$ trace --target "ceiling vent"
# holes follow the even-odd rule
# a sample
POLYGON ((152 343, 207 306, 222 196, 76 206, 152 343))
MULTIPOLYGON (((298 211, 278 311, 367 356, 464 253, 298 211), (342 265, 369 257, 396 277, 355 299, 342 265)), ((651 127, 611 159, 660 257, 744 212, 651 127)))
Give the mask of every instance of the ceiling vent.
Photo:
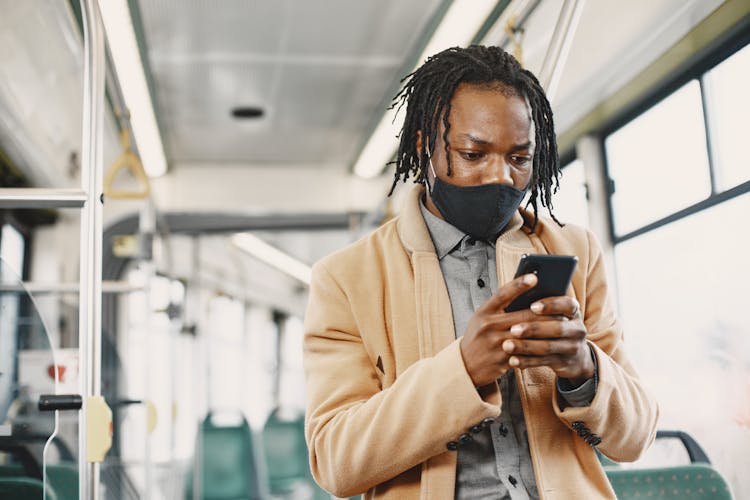
POLYGON ((240 106, 232 109, 232 116, 237 119, 258 119, 264 117, 264 111, 261 107, 247 106, 240 106))

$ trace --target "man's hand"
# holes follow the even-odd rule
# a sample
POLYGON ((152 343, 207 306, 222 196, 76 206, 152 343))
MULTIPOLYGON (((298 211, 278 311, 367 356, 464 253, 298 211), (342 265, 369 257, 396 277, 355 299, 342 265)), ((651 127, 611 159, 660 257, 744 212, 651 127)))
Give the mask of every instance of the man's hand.
POLYGON ((534 274, 527 274, 514 280, 498 289, 492 297, 475 311, 460 342, 461 352, 467 370, 476 388, 493 382, 509 369, 509 354, 502 349, 503 342, 512 337, 510 330, 513 325, 522 324, 529 324, 534 321, 545 321, 544 317, 527 310, 505 313, 504 308, 514 300, 517 296, 536 285, 537 279, 534 274))
POLYGON ((522 321, 513 325, 510 330, 511 336, 502 342, 502 349, 509 357, 508 363, 510 367, 522 369, 539 366, 547 366, 554 370, 558 377, 569 379, 574 385, 579 385, 594 376, 594 366, 586 340, 586 330, 581 317, 578 303, 573 297, 561 296, 542 299, 532 304, 530 311, 537 317, 529 321, 522 321))

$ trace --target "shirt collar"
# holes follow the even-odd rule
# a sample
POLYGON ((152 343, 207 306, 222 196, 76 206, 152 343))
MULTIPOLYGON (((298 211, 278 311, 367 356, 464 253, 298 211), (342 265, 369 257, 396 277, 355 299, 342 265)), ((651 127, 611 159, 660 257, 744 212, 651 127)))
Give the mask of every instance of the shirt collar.
POLYGON ((420 199, 419 206, 437 253, 438 258, 441 259, 457 247, 460 243, 467 235, 449 223, 431 213, 424 204, 423 199, 420 199))

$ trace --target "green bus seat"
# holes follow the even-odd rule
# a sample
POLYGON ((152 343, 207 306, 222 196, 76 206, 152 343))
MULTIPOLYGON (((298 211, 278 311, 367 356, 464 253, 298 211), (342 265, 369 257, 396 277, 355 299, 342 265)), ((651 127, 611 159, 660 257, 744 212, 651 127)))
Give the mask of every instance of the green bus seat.
POLYGON ((77 464, 69 462, 62 462, 54 464, 50 464, 46 466, 46 471, 48 484, 55 493, 58 500, 77 500, 79 493, 79 476, 77 464))
MULTIPOLYGON (((44 487, 42 481, 33 478, 25 477, 0 477, 0 498, 4 500, 42 500, 44 497, 44 487)), ((47 488, 46 500, 58 500, 58 498, 50 488, 47 488)))
POLYGON ((645 469, 627 469, 619 468, 606 470, 607 476, 619 499, 649 498, 660 499, 709 500, 731 500, 732 496, 727 483, 718 472, 708 465, 695 463, 689 465, 663 468, 645 469))
POLYGON ((597 451, 598 456, 608 478, 619 499, 628 498, 662 498, 696 500, 731 500, 732 496, 728 485, 722 476, 710 466, 710 461, 704 450, 690 435, 683 431, 659 430, 656 435, 656 440, 678 439, 686 451, 691 462, 686 465, 674 465, 665 467, 638 469, 623 468, 597 451))
MULTIPOLYGON (((57 464, 51 464, 46 466, 48 486, 48 490, 51 489, 55 493, 57 500, 78 500, 78 469, 76 464, 68 462, 62 462, 57 464)), ((30 478, 28 473, 21 464, 7 464, 5 465, 0 465, 0 479, 5 478, 30 478)), ((0 494, 0 499, 6 498, 0 494)), ((39 478, 31 478, 37 480, 39 478)))
POLYGON ((272 494, 282 496, 292 494, 301 483, 311 489, 315 500, 329 500, 331 496, 319 487, 314 480, 310 471, 308 453, 304 432, 304 416, 288 420, 279 419, 278 408, 270 414, 264 426, 263 433, 263 445, 270 490, 272 494))
POLYGON ((4 465, 0 465, 0 478, 27 477, 28 475, 24 468, 21 464, 6 464, 4 465))
POLYGON ((263 429, 263 445, 270 490, 273 495, 292 491, 295 483, 308 478, 307 451, 304 435, 304 423, 302 419, 286 420, 279 419, 276 411, 273 411, 267 420, 263 429))
MULTIPOLYGON (((208 414, 201 425, 196 445, 197 461, 201 466, 202 472, 200 476, 201 493, 198 497, 204 500, 253 500, 261 498, 260 480, 254 453, 252 434, 246 420, 242 418, 240 424, 228 426, 218 426, 213 423, 212 415, 208 414)), ((193 499, 193 472, 188 474, 186 499, 193 499)))

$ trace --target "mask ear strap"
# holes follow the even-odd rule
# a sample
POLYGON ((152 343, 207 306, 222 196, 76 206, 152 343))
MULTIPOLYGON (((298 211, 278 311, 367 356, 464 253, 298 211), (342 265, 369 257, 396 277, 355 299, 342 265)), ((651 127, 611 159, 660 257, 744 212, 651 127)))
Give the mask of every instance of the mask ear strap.
MULTIPOLYGON (((427 149, 427 154, 430 168, 435 179, 436 178, 437 178, 436 172, 435 172, 433 164, 431 160, 431 155, 429 149, 427 149)), ((425 180, 429 189, 430 194, 432 194, 434 187, 434 182, 432 187, 430 187, 429 182, 427 176, 425 176, 425 180)))

